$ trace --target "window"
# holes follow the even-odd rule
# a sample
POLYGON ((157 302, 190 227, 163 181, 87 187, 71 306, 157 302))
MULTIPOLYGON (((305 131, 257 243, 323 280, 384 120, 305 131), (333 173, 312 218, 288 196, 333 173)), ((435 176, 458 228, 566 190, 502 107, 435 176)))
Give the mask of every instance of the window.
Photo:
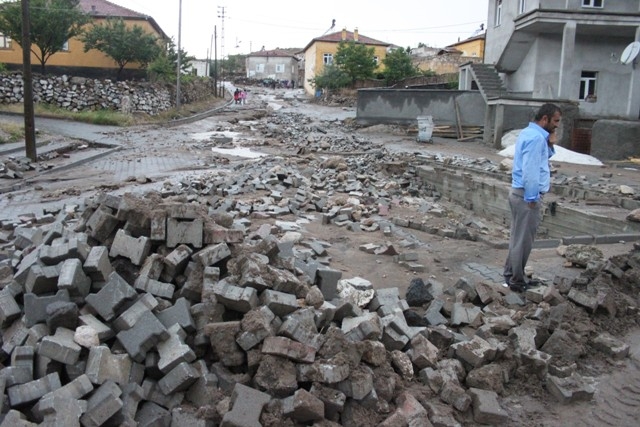
POLYGON ((526 4, 526 0, 519 0, 518 10, 518 14, 520 14, 525 13, 527 8, 526 4))
POLYGON ((373 58, 376 65, 377 67, 379 64, 379 58, 378 56, 374 56, 374 58, 373 58))
POLYGON ((10 37, 3 34, 0 34, 0 49, 10 49, 11 47, 11 39, 10 37))
POLYGON ((264 64, 256 64, 256 71, 257 73, 261 73, 264 72, 264 64))
POLYGON ((70 51, 69 50, 69 42, 68 40, 64 42, 61 48, 61 51, 66 52, 70 51))
POLYGON ((325 53, 323 56, 323 64, 325 65, 329 65, 333 63, 333 55, 329 53, 325 53))
POLYGON ((582 5, 583 7, 594 8, 602 8, 603 6, 604 0, 582 0, 582 5))
POLYGON ((580 88, 579 99, 586 101, 595 101, 596 97, 597 72, 589 71, 582 71, 581 75, 580 84, 580 88))
POLYGON ((275 72, 278 73, 284 73, 285 69, 285 65, 283 64, 276 64, 275 72))
POLYGON ((502 13, 502 0, 496 0, 496 4, 495 21, 495 26, 499 26, 501 25, 502 13))

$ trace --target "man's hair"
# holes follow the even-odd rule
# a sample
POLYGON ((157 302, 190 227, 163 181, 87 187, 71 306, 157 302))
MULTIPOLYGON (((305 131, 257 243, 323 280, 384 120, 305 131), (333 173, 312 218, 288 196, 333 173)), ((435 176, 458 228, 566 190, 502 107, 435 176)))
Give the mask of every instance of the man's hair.
POLYGON ((556 112, 562 113, 561 109, 557 105, 550 103, 546 103, 541 106, 537 112, 534 118, 535 121, 540 121, 546 115, 549 119, 554 116, 556 112))

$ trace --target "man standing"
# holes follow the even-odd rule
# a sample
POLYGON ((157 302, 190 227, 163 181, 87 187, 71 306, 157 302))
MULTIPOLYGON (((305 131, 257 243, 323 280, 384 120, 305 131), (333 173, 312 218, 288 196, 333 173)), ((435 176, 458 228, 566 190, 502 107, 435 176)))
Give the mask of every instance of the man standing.
POLYGON ((540 221, 541 207, 543 195, 549 191, 550 185, 550 174, 549 159, 555 152, 553 145, 555 138, 554 132, 560 123, 562 113, 559 107, 553 104, 545 104, 540 107, 533 121, 519 134, 516 144, 512 174, 512 186, 509 198, 509 203, 511 214, 511 221, 509 251, 504 268, 504 280, 511 290, 518 292, 522 292, 536 283, 527 281, 524 270, 529 257, 540 221))

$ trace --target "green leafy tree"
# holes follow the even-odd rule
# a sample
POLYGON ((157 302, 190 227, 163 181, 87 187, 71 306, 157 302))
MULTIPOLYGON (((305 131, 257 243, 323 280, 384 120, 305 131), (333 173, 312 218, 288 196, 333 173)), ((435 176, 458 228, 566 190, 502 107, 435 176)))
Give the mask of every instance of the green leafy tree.
POLYGON ((313 87, 319 89, 325 89, 330 90, 342 88, 349 86, 352 82, 351 77, 346 72, 336 65, 326 65, 319 74, 312 79, 307 80, 313 87))
POLYGON ((420 74, 413 64, 410 56, 406 51, 401 48, 397 48, 388 53, 383 61, 385 67, 383 73, 383 75, 386 81, 387 85, 392 85, 400 81, 418 74, 420 74))
POLYGON ((352 84, 356 81, 374 77, 374 72, 377 67, 374 57, 375 49, 354 41, 344 42, 344 41, 339 43, 334 59, 335 64, 350 77, 352 84))
POLYGON ((153 34, 145 32, 141 26, 135 25, 129 28, 122 19, 109 19, 103 24, 94 25, 83 34, 82 40, 85 45, 84 50, 86 52, 92 49, 98 50, 114 60, 118 66, 118 79, 120 78, 122 71, 126 65, 133 63, 138 63, 140 68, 144 68, 161 54, 162 50, 157 39, 153 34))
MULTIPOLYGON (((172 40, 168 44, 166 50, 160 53, 154 61, 149 64, 148 68, 148 72, 151 79, 156 81, 171 82, 176 81, 176 74, 178 58, 178 55, 176 46, 172 40)), ((181 75, 188 74, 191 66, 191 62, 196 58, 189 55, 181 46, 180 51, 180 63, 181 75)))
MULTIPOLYGON (((92 19, 78 7, 79 0, 30 0, 30 36, 32 44, 31 51, 36 57, 40 63, 42 73, 45 73, 45 66, 50 57, 64 48, 66 42, 82 34, 84 25, 92 19)), ((11 1, 0 4, 0 32, 9 36, 22 46, 22 10, 21 1, 11 1)))

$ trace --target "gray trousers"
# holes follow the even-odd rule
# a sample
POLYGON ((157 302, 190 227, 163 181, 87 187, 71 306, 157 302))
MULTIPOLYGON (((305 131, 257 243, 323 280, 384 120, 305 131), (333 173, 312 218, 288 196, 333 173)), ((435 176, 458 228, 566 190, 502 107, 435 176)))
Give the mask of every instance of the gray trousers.
POLYGON ((523 190, 519 189, 512 189, 509 198, 509 203, 511 214, 511 220, 509 250, 504 269, 504 277, 507 282, 513 284, 519 284, 526 283, 524 270, 531 252, 537 229, 540 223, 540 214, 542 199, 532 209, 523 198, 523 190))

